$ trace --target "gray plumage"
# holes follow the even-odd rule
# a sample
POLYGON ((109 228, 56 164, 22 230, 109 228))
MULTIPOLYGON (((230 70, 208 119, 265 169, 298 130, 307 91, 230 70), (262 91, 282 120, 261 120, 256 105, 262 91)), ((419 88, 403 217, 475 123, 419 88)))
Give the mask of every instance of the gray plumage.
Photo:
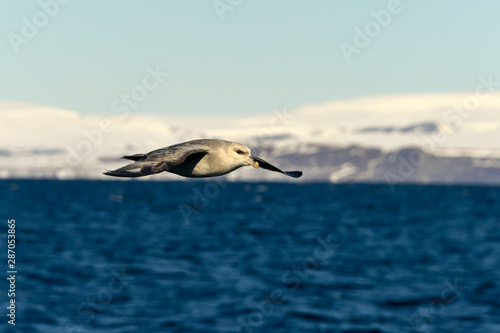
POLYGON ((283 171, 262 159, 252 156, 249 148, 244 145, 237 143, 223 140, 211 139, 200 139, 177 144, 167 147, 155 150, 146 154, 137 154, 122 157, 134 161, 134 162, 116 170, 104 172, 105 175, 120 177, 141 177, 166 171, 186 177, 211 177, 223 175, 231 172, 243 166, 251 165, 255 167, 261 167, 268 170, 282 173, 291 177, 297 178, 302 175, 302 171, 283 171))

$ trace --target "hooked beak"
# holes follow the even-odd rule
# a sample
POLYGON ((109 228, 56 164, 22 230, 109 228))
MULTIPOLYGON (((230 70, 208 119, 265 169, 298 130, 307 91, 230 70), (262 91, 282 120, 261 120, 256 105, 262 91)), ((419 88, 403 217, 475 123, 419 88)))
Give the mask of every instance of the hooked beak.
POLYGON ((247 163, 252 166, 256 168, 260 167, 259 166, 259 165, 258 161, 254 160, 252 156, 249 156, 248 160, 247 158, 247 163))

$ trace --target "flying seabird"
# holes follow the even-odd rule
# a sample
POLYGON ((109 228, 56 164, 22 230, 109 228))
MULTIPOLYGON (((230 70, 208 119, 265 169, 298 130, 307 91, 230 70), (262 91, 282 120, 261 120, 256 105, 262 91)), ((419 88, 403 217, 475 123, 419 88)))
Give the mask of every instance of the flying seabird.
POLYGON ((195 178, 220 176, 231 172, 241 167, 251 165, 256 168, 260 167, 264 169, 281 173, 294 178, 298 178, 302 176, 302 171, 283 171, 260 158, 251 155, 250 149, 246 146, 238 143, 223 140, 213 139, 199 139, 173 145, 152 151, 146 154, 138 154, 127 156, 123 156, 123 158, 136 161, 113 171, 108 171, 103 174, 118 177, 140 177, 167 171, 182 176, 195 178))

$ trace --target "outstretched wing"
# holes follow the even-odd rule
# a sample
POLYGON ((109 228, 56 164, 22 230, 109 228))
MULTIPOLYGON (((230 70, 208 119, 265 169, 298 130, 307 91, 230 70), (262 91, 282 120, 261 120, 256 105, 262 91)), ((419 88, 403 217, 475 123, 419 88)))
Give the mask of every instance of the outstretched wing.
POLYGON ((112 171, 108 171, 103 174, 118 177, 140 177, 158 173, 165 171, 182 163, 192 154, 204 154, 208 153, 208 148, 193 145, 185 146, 179 146, 177 145, 156 150, 144 155, 138 154, 130 156, 124 156, 124 158, 135 160, 137 161, 120 168, 112 171))
POLYGON ((298 178, 302 176, 303 172, 301 171, 284 171, 272 165, 266 161, 260 158, 253 156, 250 157, 255 161, 258 162, 260 168, 261 167, 267 170, 278 172, 282 173, 286 175, 294 178, 298 178))

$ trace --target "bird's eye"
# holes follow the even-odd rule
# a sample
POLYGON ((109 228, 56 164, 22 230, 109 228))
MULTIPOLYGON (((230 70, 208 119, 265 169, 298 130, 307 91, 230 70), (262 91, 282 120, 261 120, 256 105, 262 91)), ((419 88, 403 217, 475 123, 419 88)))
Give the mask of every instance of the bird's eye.
POLYGON ((239 154, 243 154, 245 153, 241 150, 237 150, 237 153, 239 154))

